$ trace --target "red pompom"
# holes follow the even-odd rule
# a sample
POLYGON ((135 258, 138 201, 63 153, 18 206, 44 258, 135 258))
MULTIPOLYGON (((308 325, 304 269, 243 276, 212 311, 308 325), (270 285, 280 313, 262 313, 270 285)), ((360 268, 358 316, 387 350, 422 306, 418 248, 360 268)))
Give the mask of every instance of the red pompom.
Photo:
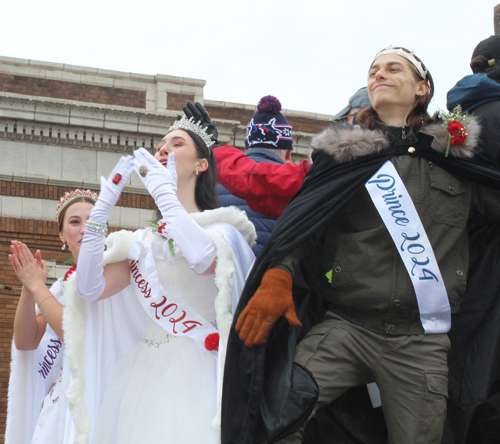
POLYGON ((206 337, 205 342, 205 346, 208 351, 218 351, 219 347, 219 334, 217 333, 211 333, 206 337))
POLYGON ((277 113, 281 111, 282 107, 280 102, 276 97, 269 95, 262 98, 257 106, 257 110, 263 112, 277 113))

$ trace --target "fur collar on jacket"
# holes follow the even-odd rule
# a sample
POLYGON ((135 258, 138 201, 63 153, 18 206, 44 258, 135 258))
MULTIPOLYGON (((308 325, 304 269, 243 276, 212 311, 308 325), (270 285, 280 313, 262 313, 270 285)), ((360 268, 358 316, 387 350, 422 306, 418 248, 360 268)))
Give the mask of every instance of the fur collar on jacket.
MULTIPOLYGON (((379 152, 390 145, 389 141, 383 133, 379 130, 370 130, 359 125, 335 124, 329 127, 312 139, 311 144, 311 149, 322 149, 328 152, 336 158, 336 160, 343 163, 351 161, 359 157, 379 152)), ((471 121, 467 126, 467 131, 468 137, 467 141, 459 145, 451 145, 449 152, 451 156, 459 158, 471 158, 474 154, 474 150, 477 146, 480 133, 480 125, 475 121, 471 121)), ((446 150, 448 138, 448 131, 446 127, 442 125, 441 119, 435 121, 423 127, 420 132, 434 137, 431 147, 436 151, 444 154, 446 150)))

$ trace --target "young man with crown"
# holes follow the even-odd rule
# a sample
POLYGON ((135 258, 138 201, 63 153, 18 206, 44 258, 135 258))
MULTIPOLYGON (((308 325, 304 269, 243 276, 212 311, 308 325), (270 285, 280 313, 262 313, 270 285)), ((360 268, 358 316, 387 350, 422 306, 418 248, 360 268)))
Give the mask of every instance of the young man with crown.
POLYGON ((59 237, 63 243, 62 250, 69 249, 74 259, 74 264, 63 278, 58 279, 49 290, 46 286, 47 268, 39 250, 33 256, 26 245, 18 241, 12 241, 10 261, 17 276, 23 285, 14 320, 14 339, 12 349, 12 360, 9 387, 8 412, 5 439, 6 444, 30 443, 37 444, 70 443, 72 434, 72 423, 67 404, 66 392, 69 382, 69 372, 65 365, 65 338, 63 332, 63 309, 66 297, 71 294, 75 294, 75 272, 86 222, 97 199, 97 194, 89 190, 76 189, 62 196, 57 207, 55 218, 59 226, 59 237))
MULTIPOLYGON (((305 421, 350 388, 375 381, 378 386, 390 444, 441 443, 448 393, 448 333, 465 292, 476 294, 485 291, 483 270, 472 267, 469 274, 468 217, 474 212, 489 220, 500 221, 500 171, 473 161, 480 128, 474 120, 457 115, 455 120, 431 118, 426 111, 435 90, 431 75, 417 56, 403 48, 388 47, 377 54, 368 71, 368 92, 372 106, 361 110, 357 116, 358 126, 335 124, 313 139, 313 164, 303 186, 283 213, 247 280, 229 340, 222 403, 222 444, 302 443, 305 421)), ((384 442, 384 436, 365 436, 363 443, 384 442)), ((487 270, 498 275, 499 254, 487 270)), ((500 291, 498 278, 488 290, 500 291)), ((351 435, 345 442, 355 442, 351 435)))
POLYGON ((76 286, 81 299, 67 301, 67 328, 68 356, 73 377, 68 396, 75 421, 77 443, 125 444, 167 442, 192 444, 220 442, 220 392, 227 340, 234 311, 247 274, 255 259, 251 247, 255 241, 255 229, 242 212, 234 208, 215 208, 215 163, 212 150, 213 141, 199 122, 183 118, 176 121, 158 145, 154 157, 143 148, 136 150, 133 157, 123 158, 107 180, 102 181, 100 196, 89 218, 81 249, 76 286), (133 169, 138 173, 158 207, 157 220, 153 227, 131 232, 122 231, 105 238, 109 213, 118 200, 133 169))

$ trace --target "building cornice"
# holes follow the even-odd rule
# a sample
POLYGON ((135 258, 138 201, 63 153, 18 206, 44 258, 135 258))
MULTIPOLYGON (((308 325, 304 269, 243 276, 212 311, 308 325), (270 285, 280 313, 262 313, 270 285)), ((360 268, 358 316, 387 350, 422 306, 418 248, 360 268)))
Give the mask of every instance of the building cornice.
MULTIPOLYGON (((9 93, 0 93, 0 139, 11 140, 125 153, 130 153, 135 149, 142 146, 153 150, 177 117, 178 112, 167 110, 155 113, 139 109, 133 109, 111 105, 91 104, 82 102, 26 96, 9 93)), ((247 127, 238 121, 217 119, 220 143, 243 148, 247 127)), ((301 158, 306 157, 311 134, 297 131, 294 135, 295 153, 301 158)))
MULTIPOLYGON (((323 114, 292 110, 286 109, 282 109, 281 112, 284 115, 288 117, 294 117, 310 119, 318 120, 327 122, 331 119, 332 115, 327 115, 323 114)), ((252 105, 220 101, 208 100, 204 101, 205 106, 210 106, 222 108, 228 108, 254 112, 256 111, 256 106, 252 105)))

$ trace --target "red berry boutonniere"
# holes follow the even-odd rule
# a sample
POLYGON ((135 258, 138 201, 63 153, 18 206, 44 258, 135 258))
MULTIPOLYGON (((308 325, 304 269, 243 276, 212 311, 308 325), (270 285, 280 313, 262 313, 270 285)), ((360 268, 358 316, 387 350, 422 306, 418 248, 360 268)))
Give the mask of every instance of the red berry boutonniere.
POLYGON ((467 135, 466 131, 465 126, 454 120, 449 123, 448 126, 449 136, 449 140, 451 144, 456 145, 463 143, 467 139, 467 135))
POLYGON ((457 105, 450 113, 440 113, 440 116, 443 120, 443 125, 448 129, 448 138, 447 147, 445 153, 445 157, 448 157, 451 145, 458 145, 464 143, 466 143, 468 136, 466 129, 467 124, 476 119, 475 115, 470 117, 467 113, 463 113, 460 105, 457 105))

